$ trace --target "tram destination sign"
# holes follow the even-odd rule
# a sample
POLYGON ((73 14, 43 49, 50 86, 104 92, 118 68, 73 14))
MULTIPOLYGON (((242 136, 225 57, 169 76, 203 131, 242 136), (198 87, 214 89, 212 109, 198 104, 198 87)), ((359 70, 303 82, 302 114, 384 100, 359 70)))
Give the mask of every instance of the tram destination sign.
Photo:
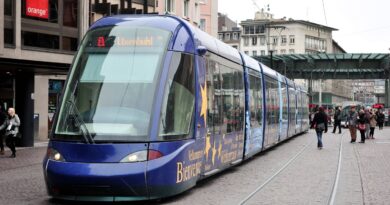
POLYGON ((37 18, 48 19, 49 17, 49 8, 48 10, 49 5, 48 0, 26 0, 26 16, 37 17, 37 18))

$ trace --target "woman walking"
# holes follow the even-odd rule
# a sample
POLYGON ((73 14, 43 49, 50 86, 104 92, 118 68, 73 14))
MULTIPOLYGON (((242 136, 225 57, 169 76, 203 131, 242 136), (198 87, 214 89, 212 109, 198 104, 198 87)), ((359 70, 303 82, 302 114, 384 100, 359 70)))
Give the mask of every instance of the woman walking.
POLYGON ((314 117, 312 121, 311 128, 315 128, 317 136, 318 141, 317 145, 318 149, 322 149, 323 148, 322 137, 322 133, 324 132, 326 133, 328 129, 327 120, 328 122, 328 117, 324 111, 324 107, 320 107, 318 112, 314 115, 314 117))
POLYGON ((374 132, 377 122, 377 117, 375 113, 373 112, 372 112, 370 120, 370 130, 369 137, 367 138, 375 139, 374 136, 374 132))
POLYGON ((369 124, 369 120, 366 116, 365 112, 364 111, 360 111, 359 114, 359 119, 357 120, 358 122, 358 128, 360 132, 361 136, 361 141, 358 143, 365 143, 366 124, 369 124))

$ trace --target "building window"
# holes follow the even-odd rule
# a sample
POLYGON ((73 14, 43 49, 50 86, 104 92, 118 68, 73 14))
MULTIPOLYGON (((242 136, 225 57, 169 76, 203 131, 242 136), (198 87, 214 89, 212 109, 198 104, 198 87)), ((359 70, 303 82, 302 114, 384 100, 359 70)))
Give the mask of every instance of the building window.
POLYGON ((286 54, 286 50, 285 49, 281 49, 281 54, 286 54))
POLYGON ((255 32, 256 34, 260 34, 265 33, 265 25, 256 25, 255 28, 255 32))
POLYGON ((185 17, 189 17, 189 0, 184 0, 183 15, 185 17))
POLYGON ((249 34, 249 26, 244 26, 244 34, 249 34))
POLYGON ((273 35, 272 40, 273 45, 278 45, 278 37, 274 36, 273 35))
POLYGON ((233 33, 233 40, 238 40, 238 33, 233 33))
POLYGON ((243 52, 247 55, 249 55, 249 51, 245 51, 243 52))
POLYGON ((4 15, 9 16, 13 16, 13 1, 15 0, 4 0, 4 15))
POLYGON ((48 0, 48 4, 47 7, 43 6, 38 8, 27 8, 28 5, 33 2, 36 3, 37 0, 23 0, 22 3, 22 17, 36 20, 48 22, 53 23, 58 23, 58 6, 59 8, 58 0, 48 0), (40 12, 35 12, 37 11, 42 11, 40 12))
POLYGON ((281 44, 284 45, 287 43, 287 37, 283 35, 281 38, 281 44))
POLYGON ((78 39, 76 38, 66 37, 62 37, 62 49, 68 51, 77 51, 78 43, 78 39))
POLYGON ((64 5, 63 12, 63 24, 64 26, 75 27, 77 28, 78 20, 78 1, 76 0, 63 0, 64 5))
POLYGON ((37 47, 41 48, 54 49, 59 49, 59 36, 32 32, 22 31, 22 44, 25 46, 37 47))
POLYGON ((4 29, 4 44, 14 45, 14 31, 13 29, 5 28, 4 29))
POLYGON ((199 28, 203 31, 205 31, 206 27, 206 20, 204 19, 200 19, 200 23, 199 28))
POLYGON ((226 41, 230 41, 230 33, 226 33, 225 38, 226 41))
POLYGON ((222 42, 223 38, 223 34, 219 34, 218 36, 219 40, 221 40, 222 42))
POLYGON ((294 35, 290 35, 289 38, 289 44, 295 44, 295 36, 294 35))
POLYGON ((174 7, 175 3, 174 5, 174 0, 166 0, 165 8, 166 6, 165 11, 168 12, 172 13, 176 12, 174 11, 174 7))
POLYGON ((257 37, 252 37, 252 45, 256 46, 257 44, 257 37))
POLYGON ((277 50, 273 50, 273 54, 276 55, 278 54, 278 51, 277 50))
POLYGON ((260 45, 265 45, 266 40, 265 36, 260 36, 260 45))
POLYGON ((261 50, 261 53, 260 53, 263 57, 265 54, 265 50, 261 50))
POLYGON ((293 49, 289 49, 289 53, 292 54, 296 53, 295 52, 295 50, 293 49))
POLYGON ((243 39, 244 41, 244 45, 247 46, 249 45, 249 38, 248 37, 244 37, 243 39))
POLYGON ((252 56, 257 56, 257 51, 252 51, 252 56))
POLYGON ((236 49, 238 49, 238 46, 236 45, 231 46, 236 49))

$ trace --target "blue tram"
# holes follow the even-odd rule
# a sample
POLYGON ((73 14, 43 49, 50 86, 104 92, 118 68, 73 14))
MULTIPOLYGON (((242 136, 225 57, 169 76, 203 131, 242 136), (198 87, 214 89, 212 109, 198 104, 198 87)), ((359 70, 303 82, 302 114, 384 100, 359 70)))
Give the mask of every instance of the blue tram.
POLYGON ((230 167, 288 138, 308 130, 308 99, 306 91, 282 75, 192 26, 185 21, 173 16, 115 16, 101 19, 91 27, 81 44, 70 71, 59 109, 50 138, 47 153, 43 162, 44 175, 49 195, 58 198, 73 200, 106 201, 120 201, 145 200, 166 197, 180 193, 196 185, 197 181, 230 167))

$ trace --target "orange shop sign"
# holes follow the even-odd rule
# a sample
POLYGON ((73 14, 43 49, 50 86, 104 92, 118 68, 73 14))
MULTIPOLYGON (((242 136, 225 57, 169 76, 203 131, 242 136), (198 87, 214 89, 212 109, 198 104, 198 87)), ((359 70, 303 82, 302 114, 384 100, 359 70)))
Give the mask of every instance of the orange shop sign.
POLYGON ((49 15, 49 5, 48 1, 50 0, 26 0, 26 15, 28 16, 41 18, 46 19, 48 19, 49 15))

